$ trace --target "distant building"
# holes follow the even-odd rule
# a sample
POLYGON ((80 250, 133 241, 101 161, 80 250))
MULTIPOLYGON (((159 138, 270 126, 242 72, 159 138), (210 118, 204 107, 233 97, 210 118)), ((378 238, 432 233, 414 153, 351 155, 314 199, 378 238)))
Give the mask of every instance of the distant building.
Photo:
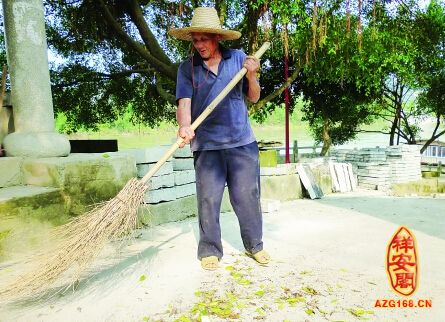
MULTIPOLYGON (((430 144, 422 154, 421 162, 424 163, 433 164, 437 164, 440 162, 445 165, 445 142, 441 141, 435 141, 430 144)), ((422 140, 417 142, 417 145, 423 146, 426 142, 426 140, 422 140)))

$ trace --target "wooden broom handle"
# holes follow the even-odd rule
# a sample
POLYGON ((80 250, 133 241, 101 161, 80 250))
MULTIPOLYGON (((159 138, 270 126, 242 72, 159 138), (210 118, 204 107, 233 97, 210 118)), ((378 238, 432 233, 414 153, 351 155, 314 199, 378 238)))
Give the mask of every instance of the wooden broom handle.
MULTIPOLYGON (((244 76, 247 72, 247 70, 244 66, 226 86, 221 92, 206 108, 191 125, 191 128, 194 130, 200 125, 215 108, 225 97, 236 85, 244 76)), ((157 162, 141 180, 142 182, 146 183, 161 167, 173 154, 180 146, 184 142, 183 138, 179 137, 177 140, 163 156, 157 162)), ((270 42, 265 42, 261 47, 254 55, 258 60, 270 46, 270 42)))

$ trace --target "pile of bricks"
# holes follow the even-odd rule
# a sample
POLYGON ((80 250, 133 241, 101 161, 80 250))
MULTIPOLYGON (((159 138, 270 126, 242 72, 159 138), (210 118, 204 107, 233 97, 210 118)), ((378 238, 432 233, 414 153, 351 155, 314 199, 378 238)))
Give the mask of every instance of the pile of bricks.
POLYGON ((384 148, 368 148, 349 150, 336 150, 332 151, 331 155, 333 159, 339 162, 347 162, 353 165, 354 171, 357 175, 357 179, 359 187, 375 190, 383 190, 388 189, 392 183, 397 183, 415 181, 421 178, 420 160, 421 156, 418 147, 414 145, 401 145, 384 148))
MULTIPOLYGON (((145 196, 144 203, 149 204, 156 204, 161 202, 170 201, 196 194, 195 177, 193 162, 193 156, 189 144, 183 148, 176 150, 175 154, 160 168, 148 182, 149 188, 145 196)), ((138 178, 142 178, 155 164, 165 153, 171 146, 160 146, 158 147, 142 149, 129 149, 124 152, 131 153, 135 158, 138 175, 138 178)))

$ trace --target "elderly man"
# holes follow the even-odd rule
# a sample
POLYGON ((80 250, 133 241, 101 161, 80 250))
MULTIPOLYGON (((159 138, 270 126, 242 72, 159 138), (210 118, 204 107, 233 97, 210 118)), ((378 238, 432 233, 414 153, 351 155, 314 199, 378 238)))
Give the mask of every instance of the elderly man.
POLYGON ((260 87, 256 76, 259 66, 259 60, 252 56, 247 56, 240 50, 226 49, 220 45, 219 41, 236 39, 241 36, 239 32, 222 28, 215 8, 200 7, 195 9, 190 27, 171 29, 169 33, 174 37, 192 42, 194 53, 179 66, 176 91, 177 106, 178 135, 184 139, 184 144, 190 143, 193 152, 196 180, 200 237, 198 248, 198 256, 204 269, 211 270, 217 269, 219 260, 223 257, 219 219, 221 202, 224 190, 227 185, 232 206, 238 218, 243 243, 247 254, 263 265, 269 264, 270 256, 263 250, 262 233, 262 216, 260 202, 260 192, 258 148, 248 117, 245 97, 252 102, 258 101, 260 94, 260 87), (247 74, 218 105, 202 124, 193 132, 190 125, 243 67, 247 67, 247 74))

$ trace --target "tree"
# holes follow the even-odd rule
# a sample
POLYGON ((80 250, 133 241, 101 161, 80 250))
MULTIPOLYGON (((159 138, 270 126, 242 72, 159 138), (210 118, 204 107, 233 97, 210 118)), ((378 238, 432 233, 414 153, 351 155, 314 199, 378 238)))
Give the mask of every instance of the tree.
MULTIPOLYGON (((76 131, 79 127, 94 128, 101 122, 113 120, 130 105, 139 120, 153 126, 164 120, 174 120, 174 92, 178 63, 190 54, 191 44, 167 36, 168 29, 172 26, 180 27, 189 24, 194 6, 213 4, 208 1, 198 1, 98 0, 73 0, 69 2, 61 0, 45 0, 48 40, 51 49, 63 59, 63 63, 52 66, 51 77, 53 84, 53 91, 55 110, 66 114, 68 121, 68 131, 76 131)), ((274 78, 274 72, 281 61, 275 59, 272 52, 281 48, 279 31, 272 29, 265 33, 258 27, 259 21, 265 14, 270 1, 230 1, 216 0, 214 4, 225 27, 240 30, 244 35, 238 42, 232 42, 231 46, 242 48, 251 53, 264 38, 272 39, 274 46, 266 55, 267 64, 263 72, 266 79, 263 91, 266 100, 261 100, 259 107, 278 96, 272 92, 281 92, 282 78, 274 78)), ((290 1, 297 7, 310 1, 290 1)))
POLYGON ((319 25, 318 38, 319 46, 310 47, 311 60, 304 65, 302 76, 298 81, 300 90, 303 96, 304 106, 302 110, 304 114, 303 119, 309 122, 314 137, 317 142, 324 142, 320 155, 325 155, 329 150, 332 144, 342 144, 354 138, 363 124, 368 123, 372 120, 374 102, 378 97, 379 92, 372 73, 363 68, 368 53, 362 47, 362 34, 351 30, 351 24, 359 26, 359 20, 337 12, 337 15, 321 16, 319 25))
POLYGON ((323 142, 323 146, 320 155, 324 156, 329 150, 332 144, 342 144, 355 137, 360 125, 370 122, 372 113, 369 108, 369 97, 364 90, 360 90, 355 83, 332 81, 321 78, 318 82, 314 83, 310 81, 302 81, 301 86, 304 104, 303 111, 304 115, 303 119, 308 121, 317 143, 323 142))
MULTIPOLYGON (((130 105, 141 121, 153 126, 163 120, 172 120, 174 116, 174 88, 178 63, 190 53, 189 43, 167 37, 167 31, 172 26, 180 27, 190 22, 193 7, 210 4, 206 1, 198 1, 98 0, 74 0, 68 3, 61 0, 46 0, 48 23, 48 38, 51 49, 64 58, 64 62, 52 70, 53 91, 56 112, 65 112, 70 126, 68 130, 76 130, 79 126, 92 127, 102 121, 110 121, 120 114, 126 106, 130 105)), ((305 21, 310 13, 312 0, 294 0, 285 5, 278 1, 215 1, 215 6, 225 27, 240 30, 244 36, 238 42, 232 42, 231 46, 242 48, 251 53, 261 41, 271 40, 273 44, 262 61, 266 61, 262 73, 263 99, 251 109, 258 119, 264 119, 271 110, 263 109, 269 101, 277 102, 284 87, 282 76, 282 41, 280 35, 284 17, 300 29, 299 21, 305 21), (261 19, 272 26, 267 30, 262 30, 260 24, 261 19)), ((292 56, 290 60, 291 66, 291 75, 287 85, 292 84, 298 74, 298 56, 292 56)), ((338 0, 331 3, 342 2, 338 0)))
POLYGON ((445 134, 445 129, 442 122, 445 121, 445 7, 435 0, 432 0, 425 13, 418 14, 417 32, 420 36, 418 41, 418 45, 422 50, 422 55, 417 58, 416 65, 416 75, 418 75, 419 83, 424 90, 419 94, 417 101, 419 109, 434 117, 436 123, 430 137, 425 143, 421 149, 421 153, 433 142, 441 136, 445 134))
MULTIPOLYGON (((382 96, 380 108, 375 111, 376 115, 388 121, 389 125, 390 145, 399 144, 399 138, 403 138, 408 144, 416 144, 421 130, 418 123, 421 119, 441 111, 431 106, 431 100, 426 100, 426 95, 430 90, 430 86, 439 80, 433 75, 438 75, 443 68, 443 56, 445 24, 443 7, 436 1, 432 1, 425 12, 419 8, 416 1, 403 2, 394 12, 386 10, 381 11, 379 16, 367 31, 371 33, 364 40, 365 51, 369 53, 369 58, 365 61, 365 67, 375 75, 374 81, 380 83, 382 96), (372 40, 366 44, 366 39, 372 40)), ((436 128, 427 144, 445 133, 438 131, 441 116, 436 114, 436 128)), ((426 149, 427 145, 423 145, 422 151, 426 149)))
MULTIPOLYGON (((314 85, 325 95, 353 95, 342 100, 357 104, 356 108, 363 112, 364 105, 363 94, 371 103, 379 91, 391 97, 391 82, 396 79, 410 93, 414 89, 427 91, 433 80, 425 66, 419 59, 425 51, 421 52, 419 44, 429 40, 416 37, 416 21, 420 21, 419 11, 413 0, 359 0, 355 2, 347 0, 295 0, 285 1, 271 0, 235 1, 179 0, 170 1, 156 0, 45 0, 48 42, 51 49, 60 58, 51 67, 51 74, 55 111, 64 113, 68 119, 68 131, 75 131, 81 128, 95 128, 100 123, 111 121, 131 107, 137 121, 153 126, 162 121, 174 119, 176 69, 179 62, 190 54, 190 44, 167 36, 168 28, 189 25, 194 6, 215 5, 225 28, 241 30, 243 37, 229 45, 251 52, 263 41, 270 40, 273 45, 263 58, 261 75, 262 97, 258 103, 249 107, 253 116, 263 121, 281 102, 280 94, 289 86, 294 105, 303 86, 314 85), (290 75, 286 84, 283 79, 283 31, 286 25, 288 32, 290 75), (423 79, 413 77, 414 69, 423 79), (327 90, 320 90, 324 83, 327 90)), ((400 103, 400 93, 396 100, 382 99, 381 109, 376 114, 390 116, 392 135, 409 133, 398 120, 407 110, 405 102, 400 103)), ((337 127, 352 121, 339 105, 336 116, 333 109, 329 114, 337 127)), ((430 21, 434 22, 433 26, 440 26, 440 13, 437 9, 433 20, 423 16, 422 35, 431 27, 430 21)), ((357 129, 330 132, 332 142, 338 142, 333 133, 341 133, 339 140, 346 140, 345 132, 352 138, 357 129)), ((429 57, 439 57, 440 45, 434 45, 429 57)), ((355 125, 368 120, 361 113, 355 125)), ((308 113, 307 119, 319 119, 308 113)), ((318 140, 322 132, 315 130, 318 140)))

